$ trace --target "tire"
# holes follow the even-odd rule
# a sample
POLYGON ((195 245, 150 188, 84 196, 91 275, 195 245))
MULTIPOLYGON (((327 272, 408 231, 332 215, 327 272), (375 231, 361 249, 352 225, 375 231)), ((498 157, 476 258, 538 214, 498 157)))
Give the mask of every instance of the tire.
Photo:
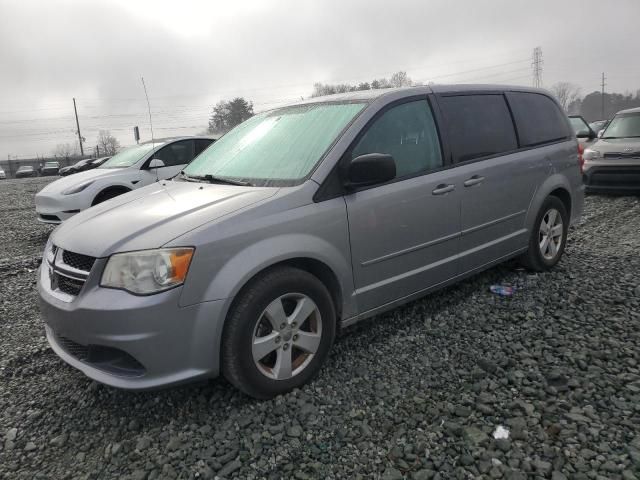
POLYGON ((98 204, 116 197, 125 193, 127 193, 131 190, 119 189, 108 189, 99 193, 94 199, 92 203, 92 207, 98 204))
POLYGON ((567 238, 569 223, 569 215, 563 202, 558 198, 554 196, 549 196, 544 202, 537 216, 532 229, 528 250, 520 259, 521 263, 526 267, 534 271, 541 272, 546 271, 554 267, 560 260, 565 249, 567 238), (553 234, 551 235, 545 232, 545 228, 553 234), (550 222, 552 230, 548 230, 550 222), (554 244, 557 248, 552 248, 554 244), (552 217, 549 215, 556 215, 552 217))
POLYGON ((267 399, 287 392, 306 383, 318 373, 328 354, 335 338, 336 324, 335 307, 330 293, 320 280, 308 272, 292 267, 276 267, 253 280, 242 290, 229 312, 223 333, 221 352, 222 372, 226 379, 245 394, 258 399, 267 399))

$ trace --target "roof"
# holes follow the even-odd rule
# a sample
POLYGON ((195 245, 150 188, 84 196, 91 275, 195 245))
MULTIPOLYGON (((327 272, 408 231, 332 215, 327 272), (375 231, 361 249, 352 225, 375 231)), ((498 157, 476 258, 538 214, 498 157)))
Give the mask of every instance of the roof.
POLYGON ((546 90, 537 88, 513 85, 481 84, 459 84, 441 85, 419 85, 407 87, 363 90, 316 97, 314 97, 274 108, 274 110, 288 106, 328 102, 344 102, 363 101, 370 103, 379 98, 387 95, 402 96, 403 92, 407 96, 434 93, 450 93, 476 91, 494 91, 498 92, 507 91, 518 91, 549 94, 546 90))
POLYGON ((639 113, 640 113, 640 107, 635 107, 637 108, 633 108, 620 111, 616 113, 616 115, 620 114, 639 113))
POLYGON ((195 139, 200 139, 217 140, 218 137, 211 135, 195 135, 191 136, 181 136, 171 137, 155 138, 152 140, 147 140, 139 143, 140 145, 144 144, 159 143, 157 144, 163 143, 167 143, 176 141, 180 140, 195 139))

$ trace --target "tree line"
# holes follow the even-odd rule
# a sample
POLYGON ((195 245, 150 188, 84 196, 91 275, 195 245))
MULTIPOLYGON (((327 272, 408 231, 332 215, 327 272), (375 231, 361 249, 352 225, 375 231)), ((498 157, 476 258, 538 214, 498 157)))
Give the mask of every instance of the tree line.
POLYGON ((581 115, 589 122, 600 120, 610 119, 619 111, 626 109, 640 107, 640 89, 634 93, 627 92, 625 93, 604 93, 604 98, 600 91, 594 91, 582 97, 580 88, 576 85, 568 82, 559 82, 551 86, 550 90, 555 95, 567 114, 577 114, 581 115), (603 110, 603 97, 604 99, 604 113, 603 110))

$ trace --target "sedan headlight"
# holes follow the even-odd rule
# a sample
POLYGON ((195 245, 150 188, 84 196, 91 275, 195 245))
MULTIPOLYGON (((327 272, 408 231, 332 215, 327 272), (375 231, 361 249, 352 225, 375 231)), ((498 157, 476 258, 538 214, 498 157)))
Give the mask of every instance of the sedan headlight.
POLYGON ((103 273, 100 286, 110 288, 122 289, 134 294, 144 295, 161 292, 184 283, 190 264, 194 250, 193 248, 167 248, 163 249, 138 251, 111 255, 103 273))
POLYGON ((63 191, 62 192, 63 195, 68 195, 78 193, 84 190, 91 185, 95 181, 91 180, 74 186, 67 189, 63 191))
POLYGON ((583 152, 583 157, 585 161, 593 160, 601 157, 601 155, 600 151, 588 148, 583 152))

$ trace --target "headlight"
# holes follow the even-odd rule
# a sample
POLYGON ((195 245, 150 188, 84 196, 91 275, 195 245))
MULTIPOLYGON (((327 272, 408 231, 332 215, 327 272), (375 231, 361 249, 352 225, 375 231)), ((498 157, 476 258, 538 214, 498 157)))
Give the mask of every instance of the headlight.
POLYGON ((100 286, 110 288, 123 289, 135 294, 148 294, 157 293, 182 284, 186 277, 194 250, 193 248, 165 248, 167 249, 149 250, 116 254, 110 257, 103 273, 100 286))
POLYGON ((583 157, 585 161, 593 160, 601 157, 601 155, 600 151, 595 150, 588 148, 583 152, 583 157))
POLYGON ((84 190, 91 185, 95 181, 91 181, 85 182, 74 186, 67 189, 63 191, 62 192, 63 195, 68 195, 78 193, 84 190))
POLYGON ((56 250, 52 242, 51 237, 52 236, 49 236, 43 254, 44 259, 50 263, 51 264, 53 264, 55 257, 56 250))

